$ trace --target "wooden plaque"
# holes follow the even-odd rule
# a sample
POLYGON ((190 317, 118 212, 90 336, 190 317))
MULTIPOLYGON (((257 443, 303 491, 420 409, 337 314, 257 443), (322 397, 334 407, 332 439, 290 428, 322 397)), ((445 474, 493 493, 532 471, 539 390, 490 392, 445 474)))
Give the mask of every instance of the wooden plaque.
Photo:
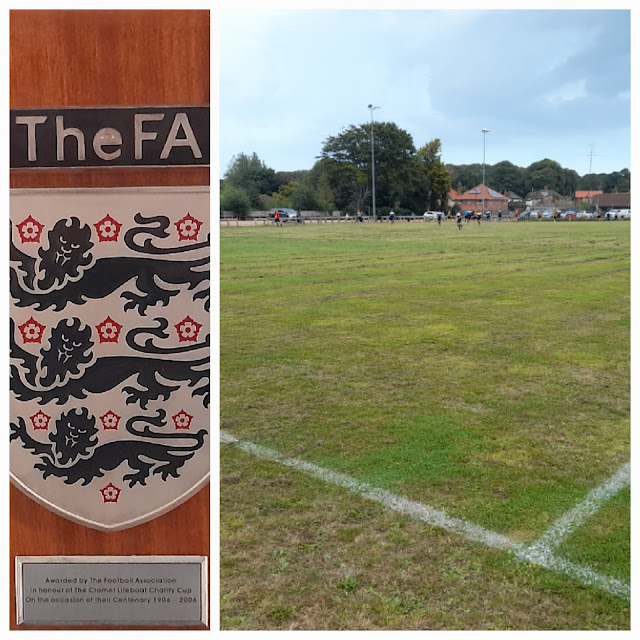
MULTIPOLYGON (((150 107, 170 107, 163 135, 171 140, 156 148, 163 166, 108 166, 95 161, 92 166, 56 166, 54 157, 49 166, 10 169, 10 187, 16 190, 120 188, 133 187, 208 187, 210 167, 181 161, 175 167, 171 163, 172 146, 188 147, 189 125, 174 107, 209 107, 209 11, 86 11, 64 10, 10 11, 10 110, 34 113, 43 110, 54 119, 57 110, 140 108, 142 113, 159 113, 150 107)), ((105 556, 134 556, 209 557, 209 490, 208 485, 163 515, 120 531, 103 531, 77 523, 42 506, 13 485, 10 489, 10 549, 12 573, 10 577, 10 628, 24 629, 16 622, 15 557, 105 556)), ((105 125, 98 136, 84 140, 90 152, 107 159, 118 149, 114 125, 105 125)), ((187 242, 197 222, 182 216, 182 232, 177 228, 176 244, 187 242)), ((118 222, 115 216, 105 215, 92 233, 112 234, 118 222)), ((111 629, 142 628, 129 625, 76 625, 72 628, 111 629)), ((185 428, 185 417, 178 412, 174 415, 176 428, 185 428)), ((27 220, 24 236, 38 232, 38 226, 27 220)), ((127 165, 135 165, 135 149, 131 153, 127 165)), ((140 130, 151 131, 148 121, 140 130)), ((33 413, 35 422, 46 419, 33 413)), ((27 628, 62 628, 32 625, 27 628)), ((116 418, 104 412, 105 420, 116 418)), ((106 499, 114 498, 107 488, 106 499)), ((154 624, 144 628, 165 628, 154 624)), ((117 322, 106 328, 112 330, 117 322)))

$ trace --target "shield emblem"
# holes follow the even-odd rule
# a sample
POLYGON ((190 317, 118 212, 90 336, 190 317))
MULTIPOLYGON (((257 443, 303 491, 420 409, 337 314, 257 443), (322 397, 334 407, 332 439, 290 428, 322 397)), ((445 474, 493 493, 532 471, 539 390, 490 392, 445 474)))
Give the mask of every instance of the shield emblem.
POLYGON ((131 527, 158 516, 179 505, 205 485, 209 476, 209 261, 209 189, 204 187, 146 187, 142 188, 13 190, 10 195, 10 306, 10 462, 12 482, 38 502, 65 517, 92 528, 111 531, 131 527))

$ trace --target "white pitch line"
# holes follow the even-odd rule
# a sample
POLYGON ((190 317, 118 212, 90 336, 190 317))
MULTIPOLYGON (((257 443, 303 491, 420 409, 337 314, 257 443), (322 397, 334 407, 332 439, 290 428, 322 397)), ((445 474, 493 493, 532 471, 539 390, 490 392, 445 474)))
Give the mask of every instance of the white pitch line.
POLYGON ((554 554, 550 549, 534 548, 530 546, 524 546, 515 552, 515 556, 519 559, 545 568, 556 573, 562 573, 576 580, 585 585, 589 585, 617 596, 626 600, 630 600, 630 586, 624 582, 615 578, 601 574, 587 567, 574 563, 554 554))
POLYGON ((227 433, 220 431, 220 442, 227 444, 231 444, 243 451, 264 460, 270 461, 298 471, 315 479, 341 487, 361 497, 381 504, 390 509, 431 525, 438 527, 489 547, 515 552, 514 556, 519 559, 571 577, 586 585, 590 585, 628 600, 630 596, 630 586, 618 580, 598 573, 589 568, 569 562, 553 554, 550 547, 525 546, 503 535, 467 521, 449 516, 445 512, 405 498, 357 480, 349 476, 326 469, 300 459, 287 457, 274 450, 246 441, 241 441, 227 433))
POLYGON ((530 545, 530 549, 536 549, 551 550, 557 547, 576 529, 592 516, 608 501, 623 489, 630 485, 630 463, 626 463, 613 475, 591 491, 584 500, 561 516, 540 538, 530 545))
POLYGON ((327 483, 339 486, 366 499, 383 504, 390 509, 404 514, 433 526, 439 527, 490 547, 502 549, 515 549, 518 545, 507 537, 466 521, 448 516, 445 512, 410 500, 360 481, 343 474, 331 471, 300 459, 286 457, 276 451, 245 441, 239 441, 228 434, 221 432, 220 440, 225 443, 231 443, 242 450, 259 458, 272 461, 296 470, 327 483))

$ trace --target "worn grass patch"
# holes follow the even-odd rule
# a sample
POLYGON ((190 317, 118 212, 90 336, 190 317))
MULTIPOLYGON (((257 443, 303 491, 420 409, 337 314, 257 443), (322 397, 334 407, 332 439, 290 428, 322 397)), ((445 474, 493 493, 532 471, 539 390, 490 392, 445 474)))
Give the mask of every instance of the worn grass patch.
MULTIPOLYGON (((468 225, 460 233, 454 224, 432 225, 418 223, 221 228, 221 426, 234 435, 310 461, 433 506, 525 542, 533 540, 629 457, 629 228, 628 224, 552 223, 468 225)), ((292 612, 282 609, 272 615, 282 617, 292 612)))

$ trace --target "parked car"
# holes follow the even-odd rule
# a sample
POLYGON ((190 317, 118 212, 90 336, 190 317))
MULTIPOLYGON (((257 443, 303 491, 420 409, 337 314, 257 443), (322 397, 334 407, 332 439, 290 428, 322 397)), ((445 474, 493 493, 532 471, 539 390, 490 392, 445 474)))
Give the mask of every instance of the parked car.
POLYGON ((273 208, 268 213, 269 218, 273 218, 276 212, 279 212, 281 221, 284 222, 291 219, 295 219, 297 216, 297 211, 293 209, 289 208, 273 208))
POLYGON ((444 220, 445 216, 442 212, 431 211, 427 211, 423 213, 423 218, 426 220, 436 220, 439 214, 440 215, 441 215, 444 220))
POLYGON ((576 219, 581 219, 585 220, 592 219, 597 215, 595 214, 590 212, 584 211, 578 211, 576 215, 576 219))
MULTIPOLYGON (((618 219, 630 219, 630 209, 613 209, 608 212, 610 215, 610 219, 615 219, 616 214, 618 219)), ((606 217, 606 214, 603 215, 606 217)))
POLYGON ((542 213, 542 219, 553 219, 553 210, 544 210, 542 213))

